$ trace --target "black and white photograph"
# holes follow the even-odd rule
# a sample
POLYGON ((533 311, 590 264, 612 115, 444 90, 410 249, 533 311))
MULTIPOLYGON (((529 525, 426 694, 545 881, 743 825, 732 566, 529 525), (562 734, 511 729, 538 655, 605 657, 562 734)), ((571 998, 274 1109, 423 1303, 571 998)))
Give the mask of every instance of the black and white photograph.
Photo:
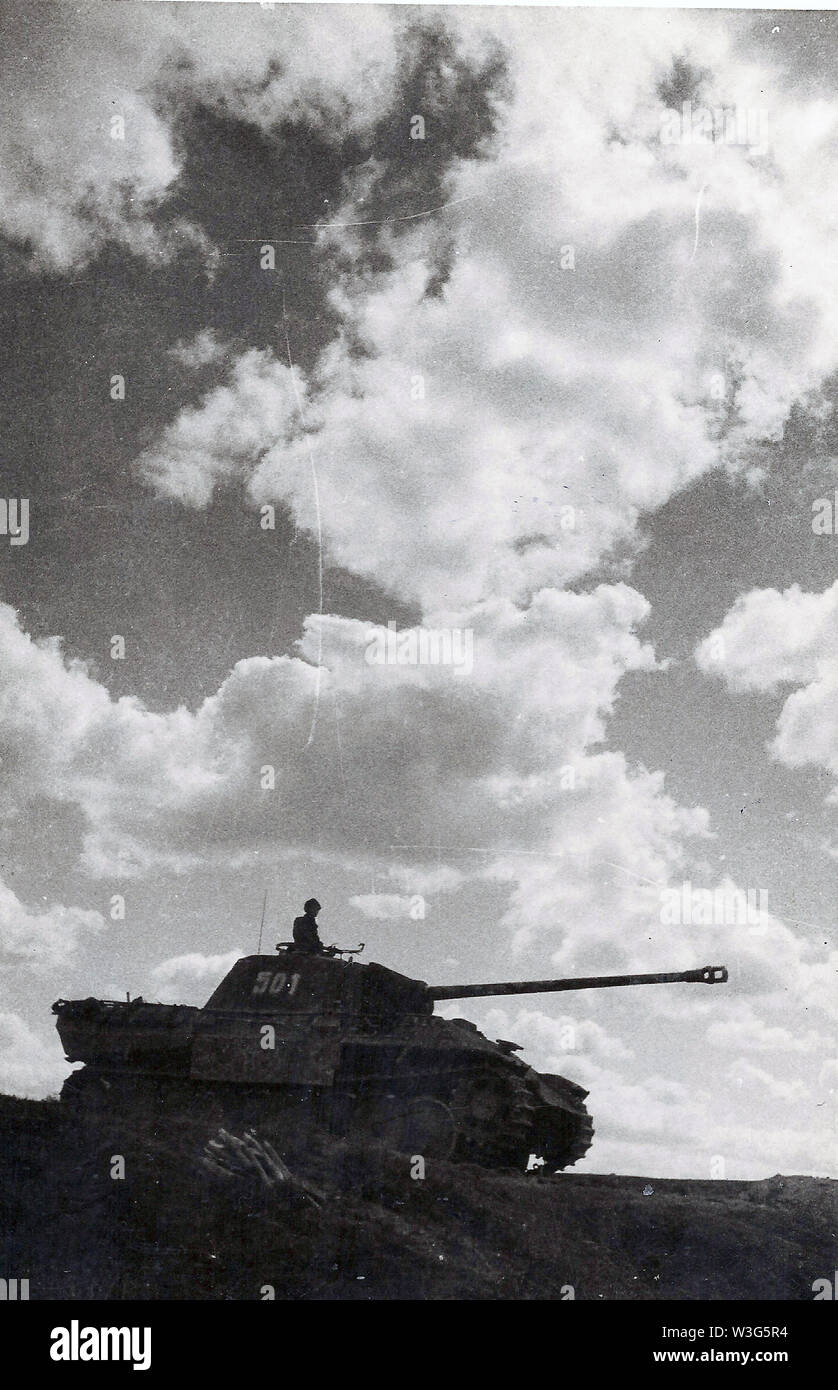
POLYGON ((656 1304, 642 1362, 794 1363, 783 1306, 838 1298, 838 15, 828 10, 50 0, 2 0, 0 163, 0 1300, 9 1329, 28 1303, 53 1304, 44 1367, 109 1360, 146 1371, 153 1357, 136 1304, 253 1304, 253 1326, 280 1326, 268 1303, 552 1302, 551 1336, 567 1339, 590 1303, 607 1341, 610 1306, 656 1304))

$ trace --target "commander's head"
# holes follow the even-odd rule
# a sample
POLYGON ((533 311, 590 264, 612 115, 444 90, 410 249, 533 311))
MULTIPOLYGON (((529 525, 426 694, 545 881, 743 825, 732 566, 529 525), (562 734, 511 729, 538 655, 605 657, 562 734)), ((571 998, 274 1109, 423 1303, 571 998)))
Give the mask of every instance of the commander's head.
POLYGON ((304 903, 304 913, 312 917, 316 917, 321 908, 321 906, 317 900, 313 898, 311 898, 304 903))

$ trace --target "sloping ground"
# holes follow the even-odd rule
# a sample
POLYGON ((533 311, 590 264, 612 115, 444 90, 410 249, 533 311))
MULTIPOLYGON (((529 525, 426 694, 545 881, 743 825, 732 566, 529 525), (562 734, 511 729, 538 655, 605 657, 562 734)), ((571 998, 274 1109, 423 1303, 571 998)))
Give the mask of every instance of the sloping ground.
POLYGON ((163 1132, 116 1116, 82 1127, 56 1104, 0 1097, 0 1276, 30 1279, 30 1298, 259 1299, 269 1284, 278 1299, 559 1299, 573 1293, 577 1299, 812 1299, 813 1280, 833 1276, 838 1227, 838 1181, 776 1177, 764 1182, 700 1182, 569 1174, 549 1176, 491 1172, 468 1165, 429 1163, 424 1180, 411 1179, 409 1159, 373 1146, 346 1145, 316 1135, 290 1142, 274 1132, 270 1137, 292 1172, 314 1186, 320 1206, 289 1182, 269 1190, 257 1179, 212 1175, 199 1161, 213 1130, 184 1116, 173 1117, 163 1132), (125 1179, 111 1178, 115 1154, 124 1158, 125 1179))

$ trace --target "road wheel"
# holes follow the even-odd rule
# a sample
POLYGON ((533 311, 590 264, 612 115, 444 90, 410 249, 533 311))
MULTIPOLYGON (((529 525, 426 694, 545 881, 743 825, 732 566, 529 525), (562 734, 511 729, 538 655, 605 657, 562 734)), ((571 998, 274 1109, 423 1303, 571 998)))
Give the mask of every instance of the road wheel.
POLYGON ((457 1157, 488 1166, 512 1166, 525 1169, 529 1158, 533 1108, 526 1084, 521 1078, 503 1075, 489 1069, 477 1071, 458 1082, 452 1093, 451 1106, 457 1130, 457 1157))
POLYGON ((395 1150, 428 1158, 448 1158, 455 1147, 456 1133, 454 1119, 448 1106, 434 1097, 424 1096, 412 1098, 390 1094, 361 1100, 355 1108, 351 1129, 352 1135, 367 1134, 395 1150))

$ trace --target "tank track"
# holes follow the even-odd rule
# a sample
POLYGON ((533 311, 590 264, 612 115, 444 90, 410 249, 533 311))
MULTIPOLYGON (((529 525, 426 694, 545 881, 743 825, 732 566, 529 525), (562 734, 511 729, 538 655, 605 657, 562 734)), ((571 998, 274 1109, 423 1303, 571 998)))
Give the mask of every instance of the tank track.
POLYGON ((541 1104, 538 1112, 535 1150, 548 1170, 557 1171, 573 1165, 586 1155, 591 1146, 594 1134, 593 1122, 584 1103, 585 1092, 566 1078, 551 1074, 540 1074, 539 1081, 548 1085, 551 1092, 556 1093, 559 1104, 541 1104))
POLYGON ((429 1071, 423 1076, 412 1069, 407 1082, 399 1077, 377 1078, 375 1086, 344 1087, 336 1123, 339 1132, 373 1135, 404 1150, 487 1166, 527 1169, 533 1154, 552 1172, 571 1166, 587 1153, 593 1138, 593 1124, 576 1087, 560 1078, 548 1078, 562 1084, 562 1094, 555 1104, 546 1103, 525 1075, 516 1075, 487 1062, 445 1074, 429 1071), (432 1121, 427 1132, 422 1132, 421 1117, 423 1109, 432 1121), (443 1125, 440 1110, 447 1114, 447 1125, 443 1125), (346 1116, 345 1131, 340 1112, 346 1116))
POLYGON ((547 1078, 556 1090, 563 1086, 559 1104, 546 1103, 526 1076, 485 1063, 442 1074, 435 1071, 377 1078, 374 1083, 344 1079, 333 1092, 290 1091, 275 1088, 196 1082, 184 1077, 127 1072, 104 1072, 87 1065, 66 1078, 60 1100, 94 1123, 131 1118, 154 1128, 169 1122, 173 1115, 214 1125, 253 1125, 278 1137, 290 1130, 297 1134, 313 1126, 349 1138, 373 1137, 401 1151, 487 1166, 526 1169, 533 1153, 550 1172, 570 1167, 586 1154, 593 1138, 593 1125, 583 1102, 563 1078, 547 1078))
POLYGON ((522 1077, 501 1074, 489 1065, 469 1074, 455 1085, 451 1098, 458 1131, 456 1156, 487 1166, 510 1166, 526 1168, 529 1160, 536 1108, 526 1082, 522 1077))

